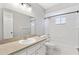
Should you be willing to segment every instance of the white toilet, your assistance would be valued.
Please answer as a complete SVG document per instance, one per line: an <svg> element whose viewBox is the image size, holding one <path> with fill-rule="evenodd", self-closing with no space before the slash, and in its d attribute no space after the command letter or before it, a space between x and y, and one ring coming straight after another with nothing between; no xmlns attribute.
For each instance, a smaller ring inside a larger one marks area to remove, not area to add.
<svg viewBox="0 0 79 59"><path fill-rule="evenodd" d="M50 42L46 42L45 44L46 48L46 55L60 55L61 53L60 49L54 44Z"/></svg>
<svg viewBox="0 0 79 59"><path fill-rule="evenodd" d="M43 39L47 39L47 42L45 43L46 49L46 55L59 55L60 54L60 50L57 45L56 45L50 41L49 40L49 36L47 35L41 35L43 36L39 36Z"/></svg>

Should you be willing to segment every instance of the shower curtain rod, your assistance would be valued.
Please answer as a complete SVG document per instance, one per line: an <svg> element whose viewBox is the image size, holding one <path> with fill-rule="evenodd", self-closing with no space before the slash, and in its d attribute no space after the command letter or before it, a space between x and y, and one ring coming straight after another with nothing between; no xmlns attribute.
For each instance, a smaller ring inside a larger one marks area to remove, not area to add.
<svg viewBox="0 0 79 59"><path fill-rule="evenodd" d="M45 18L45 19L57 16L68 14L74 13L78 13L79 11L79 10L71 12L61 14L50 16Z"/></svg>

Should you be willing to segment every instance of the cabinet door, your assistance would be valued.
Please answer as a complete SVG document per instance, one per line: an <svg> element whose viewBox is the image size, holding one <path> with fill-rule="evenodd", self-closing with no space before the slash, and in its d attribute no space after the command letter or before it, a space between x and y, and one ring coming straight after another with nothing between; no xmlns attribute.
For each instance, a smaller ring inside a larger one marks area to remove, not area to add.
<svg viewBox="0 0 79 59"><path fill-rule="evenodd" d="M39 49L41 45L39 44L41 43L38 43L32 46L27 48L27 55L35 54L35 51Z"/></svg>
<svg viewBox="0 0 79 59"><path fill-rule="evenodd" d="M46 47L43 45L40 47L41 48L36 51L36 55L45 55L46 53Z"/></svg>

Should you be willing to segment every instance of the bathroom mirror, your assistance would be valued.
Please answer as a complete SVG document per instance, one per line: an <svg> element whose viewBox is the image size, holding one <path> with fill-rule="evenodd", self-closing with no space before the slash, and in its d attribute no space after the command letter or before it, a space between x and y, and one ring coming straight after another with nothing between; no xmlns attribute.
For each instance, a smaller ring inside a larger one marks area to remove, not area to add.
<svg viewBox="0 0 79 59"><path fill-rule="evenodd" d="M7 9L3 9L2 12L2 20L3 30L3 34L2 32L3 36L3 39L7 39L12 38L17 36L30 35L30 33L31 29L30 31L31 26L31 22L30 21L32 17L21 13L16 12L12 10Z"/></svg>

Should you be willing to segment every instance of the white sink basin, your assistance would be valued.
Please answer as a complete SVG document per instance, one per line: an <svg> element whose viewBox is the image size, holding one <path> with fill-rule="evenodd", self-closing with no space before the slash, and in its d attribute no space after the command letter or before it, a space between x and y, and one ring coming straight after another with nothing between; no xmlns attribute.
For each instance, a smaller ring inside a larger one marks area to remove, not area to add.
<svg viewBox="0 0 79 59"><path fill-rule="evenodd" d="M39 36L43 39L47 39L49 37L47 35L46 35Z"/></svg>
<svg viewBox="0 0 79 59"><path fill-rule="evenodd" d="M32 38L29 38L25 40L19 40L19 43L25 45L29 45L36 42L36 40Z"/></svg>

